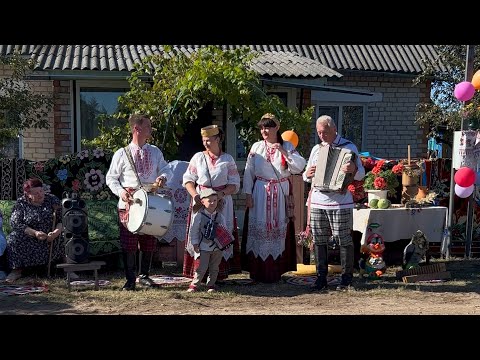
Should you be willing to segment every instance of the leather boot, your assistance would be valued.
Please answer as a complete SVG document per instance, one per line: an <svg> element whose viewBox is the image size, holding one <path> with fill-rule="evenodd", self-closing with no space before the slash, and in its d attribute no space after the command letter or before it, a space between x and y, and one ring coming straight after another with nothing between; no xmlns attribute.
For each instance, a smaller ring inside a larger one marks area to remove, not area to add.
<svg viewBox="0 0 480 360"><path fill-rule="evenodd" d="M326 290L328 286L327 282L328 264L328 245L318 245L314 244L314 251L316 266L316 272L317 278L314 284L310 285L312 290Z"/></svg>
<svg viewBox="0 0 480 360"><path fill-rule="evenodd" d="M342 278L341 283L337 286L336 290L346 290L352 287L353 274L354 266L354 248L353 244L346 246L340 246L340 258L342 269Z"/></svg>
<svg viewBox="0 0 480 360"><path fill-rule="evenodd" d="M128 291L135 290L135 289L136 283L135 285L136 277L135 271L136 253L134 252L123 252L124 269L125 269L126 282L122 289Z"/></svg>
<svg viewBox="0 0 480 360"><path fill-rule="evenodd" d="M142 256L140 269L139 282L144 286L150 287L155 285L154 281L149 277L149 273L151 260L153 255L153 252L142 252Z"/></svg>

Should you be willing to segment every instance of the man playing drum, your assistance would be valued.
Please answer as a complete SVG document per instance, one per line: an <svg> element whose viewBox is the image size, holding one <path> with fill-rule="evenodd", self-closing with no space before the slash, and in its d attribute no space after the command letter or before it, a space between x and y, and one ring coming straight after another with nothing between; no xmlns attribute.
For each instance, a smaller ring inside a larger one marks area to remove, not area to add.
<svg viewBox="0 0 480 360"><path fill-rule="evenodd" d="M106 178L106 183L113 193L119 197L118 211L121 222L120 231L120 238L123 255L126 279L123 290L135 290L135 261L138 244L143 254L140 269L139 282L145 286L153 286L153 282L149 277L150 260L156 245L156 238L151 235L145 235L135 234L129 231L126 226L128 222L128 208L132 201L132 194L140 187L139 180L142 184L157 183L160 188L166 183L166 174L161 172L167 164L161 151L158 147L147 143L147 140L151 138L151 121L147 115L135 114L129 118L129 123L132 133L132 141L127 147L119 149L114 153ZM130 165L133 161L134 166Z"/></svg>

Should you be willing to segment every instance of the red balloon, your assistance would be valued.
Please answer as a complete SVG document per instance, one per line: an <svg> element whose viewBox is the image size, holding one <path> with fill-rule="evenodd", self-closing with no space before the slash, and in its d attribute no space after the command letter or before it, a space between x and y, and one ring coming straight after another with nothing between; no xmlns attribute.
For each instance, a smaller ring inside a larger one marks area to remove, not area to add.
<svg viewBox="0 0 480 360"><path fill-rule="evenodd" d="M454 177L455 183L462 187L466 188L469 187L474 184L476 179L476 175L472 168L466 167L462 167L455 173Z"/></svg>

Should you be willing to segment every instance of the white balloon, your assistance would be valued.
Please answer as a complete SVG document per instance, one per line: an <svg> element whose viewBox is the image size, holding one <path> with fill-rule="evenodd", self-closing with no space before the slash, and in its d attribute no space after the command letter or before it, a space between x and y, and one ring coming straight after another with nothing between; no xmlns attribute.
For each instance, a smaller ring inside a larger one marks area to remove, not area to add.
<svg viewBox="0 0 480 360"><path fill-rule="evenodd" d="M462 187L457 184L455 184L455 193L458 197L462 198L466 198L472 194L474 190L475 186L475 184L473 184L467 187Z"/></svg>

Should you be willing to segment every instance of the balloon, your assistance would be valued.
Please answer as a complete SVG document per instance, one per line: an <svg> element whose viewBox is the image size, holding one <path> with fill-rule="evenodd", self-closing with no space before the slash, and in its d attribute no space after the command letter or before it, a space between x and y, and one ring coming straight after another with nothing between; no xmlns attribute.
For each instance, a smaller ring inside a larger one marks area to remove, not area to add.
<svg viewBox="0 0 480 360"><path fill-rule="evenodd" d="M480 70L478 70L473 76L472 80L471 82L474 87L476 90L480 90Z"/></svg>
<svg viewBox="0 0 480 360"><path fill-rule="evenodd" d="M472 168L466 167L462 167L455 173L454 177L455 183L462 187L468 187L475 183L476 179L476 175Z"/></svg>
<svg viewBox="0 0 480 360"><path fill-rule="evenodd" d="M462 187L457 184L455 186L455 193L458 197L462 198L466 198L472 194L476 185L473 184L467 187Z"/></svg>
<svg viewBox="0 0 480 360"><path fill-rule="evenodd" d="M281 136L284 141L288 141L292 143L295 148L297 147L299 140L298 136L294 131L290 130L283 132Z"/></svg>
<svg viewBox="0 0 480 360"><path fill-rule="evenodd" d="M467 101L471 99L474 95L475 91L475 87L471 83L467 81L465 81L458 83L455 87L454 91L454 95L458 100L463 101Z"/></svg>

